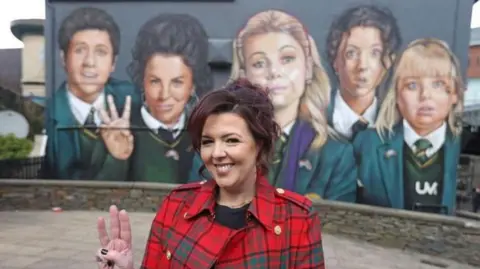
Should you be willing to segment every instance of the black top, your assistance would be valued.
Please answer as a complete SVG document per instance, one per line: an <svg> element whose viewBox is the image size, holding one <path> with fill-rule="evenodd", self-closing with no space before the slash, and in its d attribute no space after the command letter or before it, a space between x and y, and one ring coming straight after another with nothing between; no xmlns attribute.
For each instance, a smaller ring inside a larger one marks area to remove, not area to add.
<svg viewBox="0 0 480 269"><path fill-rule="evenodd" d="M216 204L215 209L215 220L217 223L232 229L238 230L246 226L247 222L246 221L247 212L249 204L246 205L240 208L232 208L225 206Z"/></svg>

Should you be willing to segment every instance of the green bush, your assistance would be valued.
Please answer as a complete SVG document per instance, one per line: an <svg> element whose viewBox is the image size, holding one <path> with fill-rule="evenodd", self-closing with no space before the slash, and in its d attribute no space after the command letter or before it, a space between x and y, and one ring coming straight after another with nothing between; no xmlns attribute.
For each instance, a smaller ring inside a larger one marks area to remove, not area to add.
<svg viewBox="0 0 480 269"><path fill-rule="evenodd" d="M33 142L27 139L16 138L13 134L10 134L5 136L0 136L0 160L7 159L20 159L28 157L33 147Z"/></svg>

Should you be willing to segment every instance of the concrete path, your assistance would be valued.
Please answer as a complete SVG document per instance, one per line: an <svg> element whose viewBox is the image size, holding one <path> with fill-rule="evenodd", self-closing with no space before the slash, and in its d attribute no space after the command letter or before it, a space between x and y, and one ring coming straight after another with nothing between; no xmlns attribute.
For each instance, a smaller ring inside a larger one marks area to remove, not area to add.
<svg viewBox="0 0 480 269"><path fill-rule="evenodd" d="M96 269L94 254L99 245L96 232L96 218L102 215L107 217L107 212L94 212L76 211L56 213L52 212L0 212L0 269L7 269L84 269ZM348 240L340 237L324 234L324 246L327 269L436 269L440 268L457 269L473 269L473 267L422 255L418 255L394 249L384 249L367 243ZM150 213L130 213L133 229L136 265L138 269L142 256L147 234L154 215ZM423 263L431 261L441 266L440 267Z"/></svg>

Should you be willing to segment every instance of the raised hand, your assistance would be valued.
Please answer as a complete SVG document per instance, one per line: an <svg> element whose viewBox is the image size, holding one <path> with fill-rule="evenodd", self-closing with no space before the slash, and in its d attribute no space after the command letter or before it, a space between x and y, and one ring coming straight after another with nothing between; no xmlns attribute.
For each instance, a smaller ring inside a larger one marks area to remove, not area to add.
<svg viewBox="0 0 480 269"><path fill-rule="evenodd" d="M134 146L133 143L133 136L130 131L131 98L130 96L126 96L125 106L121 117L119 117L112 95L108 95L107 99L110 115L104 110L99 111L103 123L100 128L100 133L107 148L110 154L116 159L125 160L129 158L133 151Z"/></svg>
<svg viewBox="0 0 480 269"><path fill-rule="evenodd" d="M115 265L121 269L133 269L132 237L129 217L125 210L118 211L117 206L113 205L109 208L110 222L110 234L107 233L106 228L105 219L100 216L97 222L98 237L100 241L101 247L97 252L96 256L99 269L113 269Z"/></svg>

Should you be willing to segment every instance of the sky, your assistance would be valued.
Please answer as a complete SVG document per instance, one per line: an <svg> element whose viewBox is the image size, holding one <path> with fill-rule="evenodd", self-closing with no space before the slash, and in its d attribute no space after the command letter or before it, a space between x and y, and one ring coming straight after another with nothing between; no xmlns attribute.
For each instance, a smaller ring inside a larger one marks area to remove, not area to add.
<svg viewBox="0 0 480 269"><path fill-rule="evenodd" d="M45 19L45 0L15 0L13 1L8 1L8 4L3 4L0 10L0 49L9 48L18 48L23 47L23 43L13 36L10 30L10 25L11 21L19 19ZM471 24L471 28L480 27L480 2L477 2L473 8Z"/></svg>

